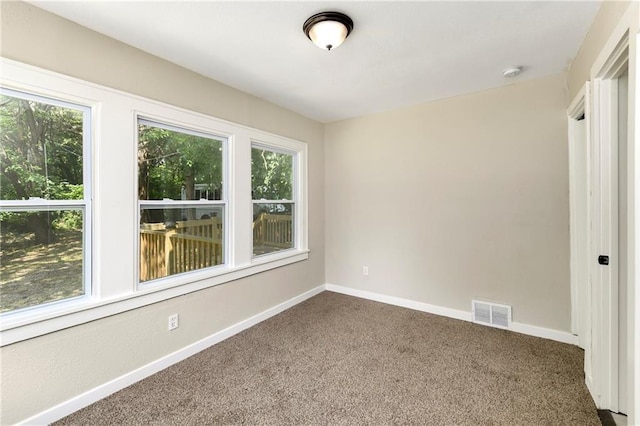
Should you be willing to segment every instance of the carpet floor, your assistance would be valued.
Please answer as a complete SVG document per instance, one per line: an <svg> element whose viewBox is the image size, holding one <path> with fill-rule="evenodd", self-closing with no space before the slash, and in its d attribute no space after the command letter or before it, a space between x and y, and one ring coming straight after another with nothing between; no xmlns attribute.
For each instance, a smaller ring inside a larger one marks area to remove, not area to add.
<svg viewBox="0 0 640 426"><path fill-rule="evenodd" d="M600 425L596 408L584 384L582 350L574 346L334 293L324 292L292 308L59 421L58 425L155 424L169 425L184 424L353 425L358 424L511 425Z"/></svg>

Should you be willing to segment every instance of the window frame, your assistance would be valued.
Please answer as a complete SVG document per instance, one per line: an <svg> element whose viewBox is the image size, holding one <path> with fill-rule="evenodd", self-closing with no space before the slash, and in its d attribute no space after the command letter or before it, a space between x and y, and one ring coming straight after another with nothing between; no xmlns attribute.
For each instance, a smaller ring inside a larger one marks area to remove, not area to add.
<svg viewBox="0 0 640 426"><path fill-rule="evenodd" d="M156 286L163 286L167 281L170 286L174 276L187 276L192 273L215 268L221 268L227 265L227 253L230 241L228 240L229 220L228 216L229 184L229 167L228 148L230 135L225 135L220 132L212 132L211 129L204 130L181 124L175 124L169 120L150 118L139 112L136 116L137 129L142 124L175 132L220 141L222 146L222 195L220 200L140 200L137 193L138 205L136 213L136 221L138 225L138 237L136 241L136 257L137 261L136 274L137 289L142 290ZM214 266L166 276L145 281L140 281L140 221L141 211L144 206L148 206L173 208L181 206L187 207L192 206L223 206L223 220L222 263ZM138 188L139 171L137 166L134 185ZM139 129L136 133L136 154L139 148Z"/></svg>
<svg viewBox="0 0 640 426"><path fill-rule="evenodd" d="M48 310L52 306L72 306L93 298L93 277L92 238L93 212L92 205L93 195L92 146L94 141L93 126L94 107L88 103L69 97L41 93L35 88L14 88L0 85L0 94L13 97L77 111L82 113L82 172L83 198L79 200L59 199L52 200L38 197L33 197L26 200L0 200L0 211L13 212L34 212L76 210L81 210L83 219L82 228L82 291L81 295L46 302L1 313L2 316L10 316L36 314Z"/></svg>
<svg viewBox="0 0 640 426"><path fill-rule="evenodd" d="M292 222L293 245L292 247L256 255L252 253L252 260L263 257L292 250L296 250L299 246L299 242L298 233L296 227L299 220L298 203L298 196L301 191L299 187L300 178L298 174L298 165L300 152L258 141L252 139L251 146L251 150L256 149L260 149L266 151L270 151L277 154L288 155L292 156L292 180L291 184L292 188L291 195L291 199L271 200L263 199L257 200L252 197L252 212L255 204L293 204ZM250 192L253 194L253 184ZM252 252L254 247L252 237Z"/></svg>
<svg viewBox="0 0 640 426"><path fill-rule="evenodd" d="M0 314L0 347L95 320L236 280L308 259L307 232L307 144L299 141L115 89L0 57L0 86L6 89L30 93L91 108L91 157L84 162L90 162L92 183L91 226L91 297L51 304L43 308ZM137 149L138 115L155 122L167 122L181 128L192 129L227 138L227 208L225 265L171 276L152 286L138 286L138 226ZM254 141L298 153L298 186L301 190L298 201L297 248L252 259L251 145Z"/></svg>
<svg viewBox="0 0 640 426"><path fill-rule="evenodd" d="M308 240L308 148L306 143L291 139L268 134L264 134L259 137L251 137L249 151L255 146L260 147L276 152L293 155L293 171L292 176L293 180L292 195L295 201L293 232L294 236L294 248L272 252L257 256L252 255L251 264L260 265L285 257L292 253L300 252L309 253ZM251 211L253 211L253 196L250 195ZM249 178L251 175L251 162L249 153ZM251 237L251 254L253 254L253 241ZM251 182L249 193L251 195Z"/></svg>

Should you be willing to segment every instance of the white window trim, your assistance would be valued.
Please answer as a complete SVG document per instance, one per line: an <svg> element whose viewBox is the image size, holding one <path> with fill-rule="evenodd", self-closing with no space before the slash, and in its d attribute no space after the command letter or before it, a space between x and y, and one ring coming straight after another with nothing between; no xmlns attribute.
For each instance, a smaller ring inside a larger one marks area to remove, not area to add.
<svg viewBox="0 0 640 426"><path fill-rule="evenodd" d="M12 311L19 315L33 316L59 305L72 304L85 301L91 298L93 293L92 260L92 227L93 221L92 196L92 148L94 135L92 130L93 112L92 106L86 103L73 101L58 97L38 94L28 90L23 90L10 87L2 87L2 93L10 96L78 111L82 113L82 152L83 198L78 200L51 200L38 197L34 197L27 200L0 200L0 206L3 210L16 212L39 211L78 210L82 212L83 219L82 230L82 254L83 258L82 271L82 285L83 295L45 302L41 304L29 306ZM0 337L0 345L2 341Z"/></svg>
<svg viewBox="0 0 640 426"><path fill-rule="evenodd" d="M203 128L196 128L189 126L177 125L170 120L158 119L150 119L139 112L136 116L136 159L138 154L139 136L138 125L143 124L175 132L179 132L213 140L219 140L222 144L222 200L140 200L138 195L138 207L136 211L137 235L135 244L137 264L136 271L136 282L139 290L161 286L181 285L188 281L179 280L179 277L190 279L195 272L210 271L214 268L220 269L229 264L227 252L231 242L228 238L228 234L230 219L228 215L229 195L228 187L230 162L228 156L228 149L229 141L234 135L219 132L212 132ZM140 277L140 212L143 207L152 206L164 206L171 208L182 206L196 206L198 205L207 206L218 205L223 207L223 263L211 267L141 282ZM138 170L136 166L135 180L134 185L138 189Z"/></svg>
<svg viewBox="0 0 640 426"><path fill-rule="evenodd" d="M254 148L292 156L292 165L293 169L292 178L292 199L273 200L267 199L252 199L252 205L259 204L294 204L293 225L293 239L294 247L273 252L252 256L252 263L260 263L260 259L264 257L270 257L277 253L281 253L298 249L302 243L297 225L302 219L302 215L306 212L306 208L301 212L299 211L298 204L299 195L305 192L300 186L302 180L300 174L298 165L302 154L306 158L307 157L291 145L282 143L276 144L272 144L268 142L252 140L251 148ZM253 250L253 237L252 239L252 252Z"/></svg>
<svg viewBox="0 0 640 426"><path fill-rule="evenodd" d="M265 138L253 138L251 141L251 147L260 148L285 154L293 154L294 168L294 176L292 200L252 200L252 202L262 203L279 202L294 202L295 206L295 219L294 228L295 248L253 257L253 263L261 263L263 258L274 254L296 249L306 251L308 248L308 234L307 230L308 224L308 156L307 145L296 141L280 138Z"/></svg>
<svg viewBox="0 0 640 426"><path fill-rule="evenodd" d="M91 254L93 291L91 297L55 303L33 312L16 312L0 315L0 347L10 344L123 312L290 264L308 259L307 226L307 147L305 143L173 106L0 57L0 83L4 87L90 107L92 112L92 141L93 225ZM220 267L210 268L169 277L153 286L137 287L138 198L137 187L137 115L147 119L227 137L229 166L227 171L228 217L226 264ZM298 153L299 219L296 232L299 237L297 248L252 258L250 155L252 142L260 142ZM116 225L123 235L120 240L112 234Z"/></svg>

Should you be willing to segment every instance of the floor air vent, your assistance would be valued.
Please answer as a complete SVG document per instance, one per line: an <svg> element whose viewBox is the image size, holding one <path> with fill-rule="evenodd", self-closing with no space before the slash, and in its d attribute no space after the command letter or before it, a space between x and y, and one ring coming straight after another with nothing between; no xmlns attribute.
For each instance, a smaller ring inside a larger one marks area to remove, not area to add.
<svg viewBox="0 0 640 426"><path fill-rule="evenodd" d="M502 328L509 328L511 321L511 306L497 304L473 300L472 304L473 322Z"/></svg>

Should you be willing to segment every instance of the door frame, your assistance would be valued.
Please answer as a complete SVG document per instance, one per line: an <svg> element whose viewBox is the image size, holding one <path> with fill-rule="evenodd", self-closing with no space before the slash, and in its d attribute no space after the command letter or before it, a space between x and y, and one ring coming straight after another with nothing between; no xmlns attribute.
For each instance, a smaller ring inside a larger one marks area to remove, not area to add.
<svg viewBox="0 0 640 426"><path fill-rule="evenodd" d="M636 206L640 201L640 132L636 128L636 123L640 123L640 69L639 65L640 27L640 2L630 2L594 61L589 74L592 85L591 112L592 110L591 147L596 138L609 137L602 127L602 83L615 75L614 70L620 63L621 57L627 56L629 75L629 91L627 141L627 218L628 222L627 257L627 344L626 363L629 376L626 389L628 424L640 424L640 290L637 280L640 263L640 205ZM607 335L612 335L610 325L600 320L614 318L611 305L612 299L604 300L596 297L601 288L595 288L595 273L592 282L594 287L591 320L592 330L593 378L594 387L589 389L598 407L615 411L617 403L617 373L612 375L613 369L611 364L605 360L612 357L612 339L607 339ZM592 216L593 222L600 219ZM597 265L596 259L590 260ZM611 378L616 382L614 387ZM597 93L595 85L599 85ZM611 394L613 388L616 395ZM595 200L596 194L591 195ZM615 395L616 402L612 403ZM596 170L592 170L593 177ZM591 212L596 215L597 210Z"/></svg>
<svg viewBox="0 0 640 426"><path fill-rule="evenodd" d="M591 157L592 201L592 217L593 221L592 244L596 252L591 260L595 266L592 270L592 340L593 384L592 395L598 407L617 412L619 407L618 382L618 343L618 290L618 170L618 122L617 85L615 81L624 69L630 66L630 32L628 26L613 48L605 51L610 53L592 69L592 95L593 109L591 133L592 147ZM607 266L596 265L598 254L608 255L613 261ZM628 272L629 282L633 282L633 276ZM632 270L633 262L626 262ZM628 246L627 253L633 253ZM631 132L627 135L631 140ZM630 197L629 204L633 204Z"/></svg>
<svg viewBox="0 0 640 426"><path fill-rule="evenodd" d="M595 395L592 361L592 321L593 289L592 280L594 265L589 260L594 258L595 252L592 243L592 234L591 215L592 209L591 130L591 83L587 81L567 109L568 124L569 171L570 175L570 256L571 310L571 332L578 336L578 346L585 350L584 363L585 382L591 393ZM587 224L586 245L586 258L579 256L580 250L579 231L576 225L581 222ZM587 189L587 209L581 208L578 202L578 195L577 190L582 186L580 181L586 174L586 181L582 187ZM582 171L578 162L578 144L583 144L586 151L585 162L583 166L587 169ZM585 135L584 139L578 139L577 125L581 117L584 117ZM579 282L580 271L586 271L586 282Z"/></svg>

